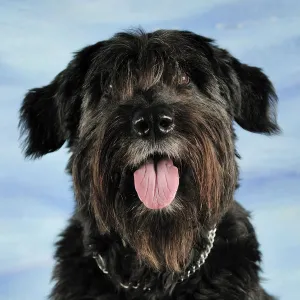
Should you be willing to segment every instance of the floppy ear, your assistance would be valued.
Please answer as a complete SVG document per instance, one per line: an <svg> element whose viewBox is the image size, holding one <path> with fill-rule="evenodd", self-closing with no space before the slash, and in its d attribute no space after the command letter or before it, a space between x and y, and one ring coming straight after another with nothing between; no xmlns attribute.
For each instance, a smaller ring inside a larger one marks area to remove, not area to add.
<svg viewBox="0 0 300 300"><path fill-rule="evenodd" d="M240 126L246 130L257 133L262 133L270 135L281 132L277 122L277 97L273 85L265 74L258 68L249 66L245 64L241 64L238 60L233 59L233 67L236 73L239 84L239 93L237 101L238 107L235 111L235 120Z"/></svg>
<svg viewBox="0 0 300 300"><path fill-rule="evenodd" d="M268 134L280 133L280 129L276 121L277 113L277 97L273 85L265 74L258 68L249 66L241 63L227 51L216 46L213 40L197 35L192 34L196 49L201 49L205 56L211 60L213 70L217 73L221 83L219 87L222 95L231 102L234 119L244 129L252 132Z"/></svg>
<svg viewBox="0 0 300 300"><path fill-rule="evenodd" d="M26 95L23 101L20 111L20 121L19 125L21 128L21 134L22 136L26 135L23 145L25 149L25 156L29 156L38 157L50 152L54 151L60 148L65 142L67 133L62 120L60 117L60 109L61 103L59 103L57 94L60 87L64 80L65 74L65 70L56 76L56 77L49 85L39 88L31 89Z"/></svg>
<svg viewBox="0 0 300 300"><path fill-rule="evenodd" d="M100 46L100 42L96 44L85 48L76 54L65 70L59 73L50 84L39 88L32 89L26 94L20 109L20 119L19 126L21 130L21 135L24 139L23 144L25 156L36 158L57 150L68 140L72 138L76 132L80 116L80 111L82 99L81 91L86 74L92 61L93 55Z"/></svg>

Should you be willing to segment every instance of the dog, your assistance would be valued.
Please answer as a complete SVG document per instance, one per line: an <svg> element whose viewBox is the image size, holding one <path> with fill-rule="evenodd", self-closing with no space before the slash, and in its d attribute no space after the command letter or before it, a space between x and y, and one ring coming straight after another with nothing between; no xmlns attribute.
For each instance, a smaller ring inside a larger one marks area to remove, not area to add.
<svg viewBox="0 0 300 300"><path fill-rule="evenodd" d="M86 47L75 53L70 63L47 85L29 90L23 100L20 110L20 130L24 155L29 158L39 158L66 145L71 155L66 168L71 177L76 205L71 218L56 244L56 264L53 271L54 286L49 296L52 300L172 299L223 300L257 300L276 299L265 291L261 284L261 253L249 213L233 197L239 185L238 153L235 146L236 136L234 128L235 123L245 130L260 134L271 135L280 133L276 107L278 100L273 85L261 69L243 64L209 38L185 30L159 30L148 33L142 29L118 32L110 38Z"/></svg>

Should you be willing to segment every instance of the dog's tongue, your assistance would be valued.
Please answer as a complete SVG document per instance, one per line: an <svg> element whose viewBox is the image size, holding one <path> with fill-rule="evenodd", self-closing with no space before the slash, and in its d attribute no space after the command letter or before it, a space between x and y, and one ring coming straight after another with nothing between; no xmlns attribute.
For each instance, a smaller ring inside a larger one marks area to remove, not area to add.
<svg viewBox="0 0 300 300"><path fill-rule="evenodd" d="M140 199L148 209L159 209L163 208L167 206L174 200L179 184L179 177L178 170L170 159L164 159L159 161L155 170L154 161L149 161L134 172L134 182L135 188Z"/></svg>

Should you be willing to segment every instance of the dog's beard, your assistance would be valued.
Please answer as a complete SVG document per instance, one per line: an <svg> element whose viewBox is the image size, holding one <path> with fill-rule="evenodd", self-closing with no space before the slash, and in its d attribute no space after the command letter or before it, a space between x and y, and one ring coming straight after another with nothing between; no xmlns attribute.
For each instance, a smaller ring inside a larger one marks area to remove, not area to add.
<svg viewBox="0 0 300 300"><path fill-rule="evenodd" d="M165 270L178 272L183 269L188 262L190 252L202 229L197 222L198 217L195 211L191 205L189 211L183 210L179 210L175 213L171 212L159 212L145 211L141 214L136 214L128 221L122 231L122 235L126 237L126 240L129 244L136 252L141 262L146 262L152 268L159 271Z"/></svg>
<svg viewBox="0 0 300 300"><path fill-rule="evenodd" d="M222 119L214 119L214 125L204 122L210 118L201 118L197 124L184 124L183 128L189 127L192 135L177 133L177 148L180 148L180 159L183 166L180 185L175 199L169 208L158 210L148 210L138 198L132 182L133 175L128 163L128 147L111 147L121 143L118 139L120 128L110 128L102 138L101 149L98 145L101 138L95 134L93 139L81 144L81 148L75 156L73 163L73 174L77 199L82 206L89 206L89 210L93 212L100 232L105 233L114 230L135 250L139 259L155 270L167 270L175 272L182 271L189 261L192 247L201 247L201 239L220 219L232 200L237 175L234 157L234 148L230 136L230 127L227 128L227 133Z"/></svg>

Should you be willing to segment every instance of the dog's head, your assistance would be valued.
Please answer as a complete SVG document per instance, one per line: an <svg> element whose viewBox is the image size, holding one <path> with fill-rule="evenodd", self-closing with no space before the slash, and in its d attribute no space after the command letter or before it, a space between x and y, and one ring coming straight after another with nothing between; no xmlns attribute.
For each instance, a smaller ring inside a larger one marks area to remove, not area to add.
<svg viewBox="0 0 300 300"><path fill-rule="evenodd" d="M71 151L70 168L73 178L79 210L94 219L103 234L113 229L136 250L141 259L157 269L166 268L177 272L184 266L192 248L196 246L199 236L217 223L232 202L238 174L235 158L233 123L235 121L246 130L259 133L272 134L278 132L275 113L276 96L271 83L261 70L241 63L224 50L217 47L210 39L185 31L159 31L147 34L141 31L120 33L110 39L85 48L77 53L67 67L47 86L30 90L25 97L21 110L21 124L25 138L25 156L38 157L57 150L66 142Z"/></svg>

